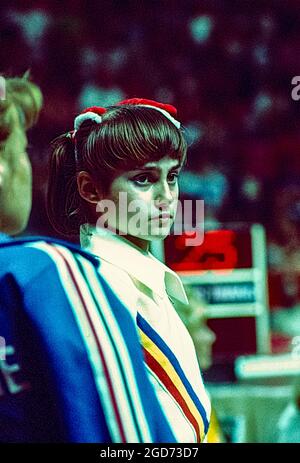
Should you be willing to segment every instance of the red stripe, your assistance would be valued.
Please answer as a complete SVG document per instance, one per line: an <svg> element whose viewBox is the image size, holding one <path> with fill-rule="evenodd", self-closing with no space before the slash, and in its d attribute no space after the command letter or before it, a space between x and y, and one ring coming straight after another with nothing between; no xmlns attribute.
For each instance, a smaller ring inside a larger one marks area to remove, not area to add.
<svg viewBox="0 0 300 463"><path fill-rule="evenodd" d="M104 355L95 330L82 294L78 285L74 274L72 269L64 255L55 246L49 245L61 256L65 263L69 272L74 285L75 286L84 309L88 319L90 327L94 335L98 349L104 369L110 392L117 421L119 428L123 444L126 443L126 439L124 430L123 426L119 412L115 396L112 383L107 366Z"/></svg>
<svg viewBox="0 0 300 463"><path fill-rule="evenodd" d="M147 364L150 368L158 377L168 390L175 399L190 422L194 428L196 433L197 439L197 443L201 442L200 432L200 428L199 424L194 416L190 410L185 400L171 379L163 368L159 363L151 354L151 353L144 348L144 353Z"/></svg>

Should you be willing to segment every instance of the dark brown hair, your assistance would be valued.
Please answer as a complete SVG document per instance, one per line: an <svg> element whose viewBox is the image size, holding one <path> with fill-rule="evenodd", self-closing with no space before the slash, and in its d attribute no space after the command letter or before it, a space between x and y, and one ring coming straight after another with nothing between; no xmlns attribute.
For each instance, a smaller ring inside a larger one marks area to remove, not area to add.
<svg viewBox="0 0 300 463"><path fill-rule="evenodd" d="M97 123L91 120L84 121L76 133L74 139L70 134L64 134L54 140L51 145L50 168L47 198L47 208L49 219L55 230L66 236L78 236L80 225L88 221L86 204L79 194L77 186L77 172L84 171L89 173L98 185L100 185L104 195L108 193L112 182L115 177L123 172L140 167L151 161L157 161L166 156L179 160L182 164L185 162L187 146L182 131L176 127L168 118L155 109L147 107L132 105L110 106L102 117L102 123Z"/></svg>

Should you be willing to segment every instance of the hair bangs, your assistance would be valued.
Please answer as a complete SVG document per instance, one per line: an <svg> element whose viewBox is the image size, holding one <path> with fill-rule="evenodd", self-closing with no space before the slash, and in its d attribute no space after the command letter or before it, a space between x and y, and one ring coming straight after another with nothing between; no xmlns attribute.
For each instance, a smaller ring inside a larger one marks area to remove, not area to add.
<svg viewBox="0 0 300 463"><path fill-rule="evenodd" d="M139 106L124 106L120 107L116 106L110 107L108 112L103 115L103 122L95 127L91 132L88 138L87 149L87 154L89 158L92 152L97 158L99 165L106 169L120 171L140 167L149 162L157 161L168 155L171 159L178 159L183 165L186 155L187 145L181 130L177 129L171 121L165 116L155 109Z"/></svg>

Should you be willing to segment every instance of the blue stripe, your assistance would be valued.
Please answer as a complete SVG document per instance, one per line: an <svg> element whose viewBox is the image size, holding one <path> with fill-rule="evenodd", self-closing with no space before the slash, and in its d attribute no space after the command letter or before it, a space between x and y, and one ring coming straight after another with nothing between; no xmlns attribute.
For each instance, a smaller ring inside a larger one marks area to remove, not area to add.
<svg viewBox="0 0 300 463"><path fill-rule="evenodd" d="M111 333L108 325L103 314L100 306L90 286L85 270L77 256L69 256L74 258L75 263L77 263L78 268L84 279L87 287L97 309L98 314L100 317L101 321L110 340L113 350L115 354L123 387L126 393L133 420L135 425L135 429L139 439L139 442L143 442L142 436L140 430L135 410L132 402L132 398L128 386L128 382L126 378L126 373L124 370L124 366L121 361L119 352L115 344L115 341ZM112 306L109 294L105 294L103 286L101 284L101 290L105 298L105 295L111 310L112 309ZM99 286L100 280L97 271L94 267L92 269L95 275L94 276ZM118 324L114 316L113 310L110 311L113 318L116 324ZM124 306L124 311L126 310ZM124 339L121 341L124 342Z"/></svg>
<svg viewBox="0 0 300 463"><path fill-rule="evenodd" d="M200 413L203 420L205 433L206 433L208 429L209 423L207 419L206 412L204 408L193 389L190 383L186 377L177 359L173 353L167 345L159 335L139 313L137 315L137 324L144 332L155 344L163 353L168 359L171 363L181 380L187 391L197 408Z"/></svg>
<svg viewBox="0 0 300 463"><path fill-rule="evenodd" d="M132 325L134 322L129 312L101 274L99 272L98 276L104 291L109 302L115 317L119 322L119 328L126 342L129 355L133 360L132 365L139 394L148 424L150 432L153 437L153 442L161 443L168 442L170 443L177 442L170 424L166 417L149 380L144 365L144 358L140 343L136 326Z"/></svg>

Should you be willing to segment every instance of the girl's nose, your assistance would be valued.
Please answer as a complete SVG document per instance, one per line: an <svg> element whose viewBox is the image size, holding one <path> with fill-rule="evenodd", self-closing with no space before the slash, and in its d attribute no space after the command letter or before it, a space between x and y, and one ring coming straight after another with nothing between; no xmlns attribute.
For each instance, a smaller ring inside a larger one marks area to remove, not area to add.
<svg viewBox="0 0 300 463"><path fill-rule="evenodd" d="M173 201L174 200L172 192L170 188L170 186L167 181L162 183L158 186L158 188L155 201L158 208L159 207L165 207L170 205Z"/></svg>

